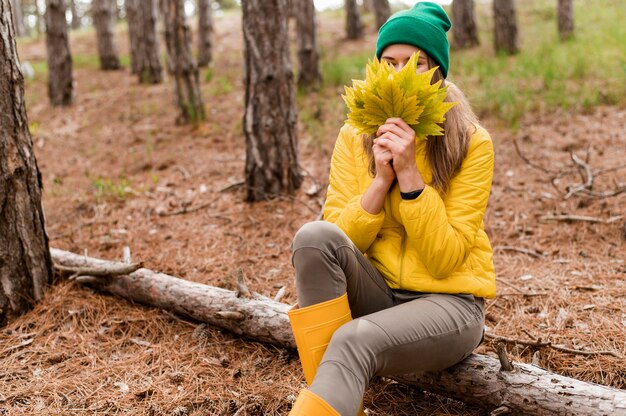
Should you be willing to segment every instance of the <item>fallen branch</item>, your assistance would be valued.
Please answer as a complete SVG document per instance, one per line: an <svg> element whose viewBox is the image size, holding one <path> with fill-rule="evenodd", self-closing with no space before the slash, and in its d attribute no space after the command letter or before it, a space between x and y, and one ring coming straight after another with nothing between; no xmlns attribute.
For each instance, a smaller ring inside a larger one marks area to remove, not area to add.
<svg viewBox="0 0 626 416"><path fill-rule="evenodd" d="M545 221L556 221L575 222L573 221L585 222L600 223L609 224L619 220L624 216L615 216L605 219L594 217L578 215L560 215L552 216L549 215L545 216L541 216L538 220Z"/></svg>
<svg viewBox="0 0 626 416"><path fill-rule="evenodd" d="M534 250L526 249L518 247L510 246L495 246L492 248L496 251L513 251L529 255L529 256L537 258L541 258L544 257L544 254L538 251Z"/></svg>
<svg viewBox="0 0 626 416"><path fill-rule="evenodd" d="M111 277L130 274L143 267L143 263L128 264L124 263L110 263L112 264L90 267L76 267L66 266L58 264L54 264L54 268L61 273L71 273L68 279L72 280L80 276L105 277Z"/></svg>
<svg viewBox="0 0 626 416"><path fill-rule="evenodd" d="M394 377L398 381L412 385L434 393L464 401L490 410L506 407L516 413L538 415L612 415L626 412L626 391L577 380L546 371L527 364L515 363L513 371L501 372L499 359L481 355L472 355L462 362L444 371L433 373L419 373ZM251 298L237 297L236 292L192 282L144 269L139 269L130 275L109 279L99 279L92 284L95 288L142 303L172 311L231 331L245 337L290 348L295 346L287 315L290 306L253 293ZM87 257L52 248L51 253L56 263L72 267L98 267L115 263Z"/></svg>
<svg viewBox="0 0 626 416"><path fill-rule="evenodd" d="M572 349L551 343L552 342L538 340L528 341L505 337L485 332L485 339L490 339L499 343L506 343L518 345L524 345L538 348L547 347L563 352L571 354L588 356L591 355L610 355L618 358L622 358L621 355L613 351L589 351Z"/></svg>

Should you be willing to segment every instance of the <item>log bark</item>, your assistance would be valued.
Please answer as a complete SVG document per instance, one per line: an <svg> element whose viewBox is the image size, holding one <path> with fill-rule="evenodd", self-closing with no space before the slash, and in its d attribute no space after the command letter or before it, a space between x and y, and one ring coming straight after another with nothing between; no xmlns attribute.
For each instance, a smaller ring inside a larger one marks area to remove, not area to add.
<svg viewBox="0 0 626 416"><path fill-rule="evenodd" d="M168 60L168 69L174 80L174 90L180 112L177 122L182 123L197 123L205 119L205 111L200 89L198 68L191 50L191 31L185 17L183 0L164 0L162 4L164 15L165 37Z"/></svg>
<svg viewBox="0 0 626 416"><path fill-rule="evenodd" d="M53 276L52 266L45 229L45 220L41 200L42 181L33 150L32 140L29 132L28 121L24 99L24 80L20 67L15 40L15 34L8 0L0 0L0 327L29 309L32 301L36 301L42 298Z"/></svg>
<svg viewBox="0 0 626 416"><path fill-rule="evenodd" d="M210 0L198 0L197 4L198 6L198 67L206 67L212 62L212 40L211 38L213 30L212 12Z"/></svg>
<svg viewBox="0 0 626 416"><path fill-rule="evenodd" d="M574 15L573 0L558 0L558 9L557 13L558 29L559 36L562 41L572 38L574 34Z"/></svg>
<svg viewBox="0 0 626 416"><path fill-rule="evenodd" d="M353 40L361 38L363 35L363 25L356 1L357 0L345 0L346 24L346 34L347 38Z"/></svg>
<svg viewBox="0 0 626 416"><path fill-rule="evenodd" d="M50 101L53 106L72 105L74 95L72 68L72 59L69 45L67 24L65 15L66 11L65 0L46 0L46 9L45 13L46 29L46 41L48 60L48 93Z"/></svg>
<svg viewBox="0 0 626 416"><path fill-rule="evenodd" d="M244 120L243 125L246 142L246 164L245 168L247 201L252 202L270 199L280 195L293 193L303 183L298 162L295 96L295 89L289 52L288 21L286 11L286 0L243 0L242 7L244 40L245 80L246 87Z"/></svg>
<svg viewBox="0 0 626 416"><path fill-rule="evenodd" d="M519 52L518 37L518 30L516 13L515 9L514 0L493 0L494 28L494 44L496 52L504 52L511 55L515 54Z"/></svg>
<svg viewBox="0 0 626 416"><path fill-rule="evenodd" d="M319 50L316 33L316 14L313 0L297 0L295 9L297 37L298 39L298 60L299 64L298 73L298 86L304 88L313 88L318 87L322 80L319 58Z"/></svg>
<svg viewBox="0 0 626 416"><path fill-rule="evenodd" d="M459 364L441 372L415 374L393 377L399 381L438 394L477 405L488 410L506 407L513 413L535 415L609 415L626 414L626 391L569 378L524 363L514 363L514 371L500 371L500 362L496 358L474 354ZM94 279L90 285L106 292L142 303L166 309L230 330L239 335L283 347L294 348L295 344L287 316L290 306L255 294L250 297L238 297L236 292L226 290L187 281L145 269L141 269L128 276ZM101 267L117 263L87 257L56 249L51 249L52 257L57 264L70 267Z"/></svg>
<svg viewBox="0 0 626 416"><path fill-rule="evenodd" d="M121 68L114 36L114 28L116 20L117 6L115 0L93 0L92 5L92 14L96 35L101 70L116 70Z"/></svg>
<svg viewBox="0 0 626 416"><path fill-rule="evenodd" d="M453 47L461 49L470 48L479 45L479 41L476 21L474 0L454 0L452 4L452 19L453 23L452 27L453 33Z"/></svg>
<svg viewBox="0 0 626 416"><path fill-rule="evenodd" d="M72 30L75 30L80 28L81 24L81 20L76 3L77 0L69 0L70 10L72 16L70 25Z"/></svg>

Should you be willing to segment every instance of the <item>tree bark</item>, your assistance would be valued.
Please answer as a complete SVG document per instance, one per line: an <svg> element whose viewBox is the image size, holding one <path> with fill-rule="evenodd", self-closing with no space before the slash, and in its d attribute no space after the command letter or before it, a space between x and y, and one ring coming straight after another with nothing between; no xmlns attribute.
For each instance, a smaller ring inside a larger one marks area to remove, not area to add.
<svg viewBox="0 0 626 416"><path fill-rule="evenodd" d="M42 181L33 150L24 100L24 80L20 67L15 40L15 34L10 9L9 0L0 0L0 326L4 326L10 320L20 315L29 309L32 301L37 301L42 298L48 285L52 281L53 273L47 235L45 231L45 220L41 200Z"/></svg>
<svg viewBox="0 0 626 416"><path fill-rule="evenodd" d="M134 76L140 74L139 66L140 64L140 48L141 36L143 35L142 26L142 22L140 18L140 0L125 0L124 4L126 16L129 39L129 46L131 66L131 72Z"/></svg>
<svg viewBox="0 0 626 416"><path fill-rule="evenodd" d="M558 28L559 36L561 40L566 40L572 38L574 34L574 15L573 0L558 0L558 13L557 11L558 19Z"/></svg>
<svg viewBox="0 0 626 416"><path fill-rule="evenodd" d="M160 53L160 46L157 27L159 12L157 0L131 0L136 4L135 8L137 12L136 21L138 28L135 32L137 39L136 73L140 83L151 84L161 83L163 80L163 70Z"/></svg>
<svg viewBox="0 0 626 416"><path fill-rule="evenodd" d="M65 14L66 10L65 0L46 0L46 10L45 14L46 24L46 40L48 59L48 93L51 104L55 106L66 105L70 105L73 101L73 91L72 60L68 38L68 32Z"/></svg>
<svg viewBox="0 0 626 416"><path fill-rule="evenodd" d="M212 13L210 0L198 0L197 4L198 6L198 67L206 67L212 62L212 42L211 38L213 30Z"/></svg>
<svg viewBox="0 0 626 416"><path fill-rule="evenodd" d="M376 29L379 29L387 20L391 16L391 11L389 3L389 0L373 0L373 8L376 20Z"/></svg>
<svg viewBox="0 0 626 416"><path fill-rule="evenodd" d="M352 40L361 38L363 35L363 25L361 19L360 13L356 4L356 0L345 0L346 20L346 30L347 38Z"/></svg>
<svg viewBox="0 0 626 416"><path fill-rule="evenodd" d="M319 49L316 36L316 14L313 0L297 0L296 19L297 29L299 70L298 75L298 85L303 88L316 87L321 83L322 79L319 60Z"/></svg>
<svg viewBox="0 0 626 416"><path fill-rule="evenodd" d="M519 52L518 39L518 31L516 14L514 0L493 0L494 26L495 35L494 38L495 48L496 52L504 52L510 55L515 54Z"/></svg>
<svg viewBox="0 0 626 416"><path fill-rule="evenodd" d="M98 50L100 62L100 68L103 70L116 70L121 68L114 36L114 30L116 19L117 4L115 0L92 0L92 15L94 24L96 31Z"/></svg>
<svg viewBox="0 0 626 416"><path fill-rule="evenodd" d="M69 0L71 14L72 14L71 24L70 25L72 30L75 30L80 28L81 24L81 19L76 6L76 1L78 0Z"/></svg>
<svg viewBox="0 0 626 416"><path fill-rule="evenodd" d="M168 61L168 69L174 80L174 89L180 111L178 123L196 123L206 118L200 89L198 68L191 51L191 32L185 18L183 0L164 0L162 4L164 13L165 33Z"/></svg>
<svg viewBox="0 0 626 416"><path fill-rule="evenodd" d="M12 0L8 3L11 3L12 10L13 16L13 22L15 26L15 33L17 37L26 36L28 33L24 21L24 15L22 1L20 0Z"/></svg>
<svg viewBox="0 0 626 416"><path fill-rule="evenodd" d="M244 130L246 142L246 160L245 173L247 189L246 200L251 202L269 199L285 193L291 193L300 187L302 179L298 162L297 132L296 128L297 116L295 104L295 92L292 68L290 63L288 30L286 8L287 0L244 0L242 3L246 92L245 97Z"/></svg>
<svg viewBox="0 0 626 416"><path fill-rule="evenodd" d="M547 415L612 415L623 414L626 410L626 391L568 378L524 363L514 363L514 370L509 372L501 371L498 359L481 355L474 355L453 367L440 372L405 375L393 378L403 383L413 385L428 391L476 405L489 410L508 408L511 414ZM256 294L247 294L248 290L231 291L191 282L145 269L141 269L128 276L86 279L88 283L97 289L141 303L169 310L231 331L241 336L284 347L296 348L287 315L290 306ZM52 257L57 264L70 267L100 267L120 264L87 257L52 248Z"/></svg>
<svg viewBox="0 0 626 416"><path fill-rule="evenodd" d="M452 19L453 23L452 27L453 33L453 47L461 49L470 48L479 45L479 41L475 15L475 9L474 0L454 0L452 4Z"/></svg>

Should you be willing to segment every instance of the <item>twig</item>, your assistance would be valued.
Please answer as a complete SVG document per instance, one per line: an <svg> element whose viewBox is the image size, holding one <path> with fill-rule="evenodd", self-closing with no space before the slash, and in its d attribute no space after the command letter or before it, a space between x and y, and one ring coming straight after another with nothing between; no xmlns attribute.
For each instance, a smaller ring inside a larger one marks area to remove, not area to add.
<svg viewBox="0 0 626 416"><path fill-rule="evenodd" d="M501 366L500 372L501 371L512 371L515 369L514 368L509 359L507 353L505 344L499 341L496 345L496 350Z"/></svg>
<svg viewBox="0 0 626 416"><path fill-rule="evenodd" d="M243 270L240 267L236 272L236 288L237 286L236 295L237 297L252 298L252 295L247 286Z"/></svg>
<svg viewBox="0 0 626 416"><path fill-rule="evenodd" d="M514 251L529 255L536 258L540 258L544 256L544 254L538 251L511 246L495 246L494 245L493 250L512 251Z"/></svg>
<svg viewBox="0 0 626 416"><path fill-rule="evenodd" d="M560 174L561 172L550 170L542 166L536 164L530 160L524 155L522 153L517 142L517 140L513 140L513 143L517 153L520 158L528 165L545 173L552 174Z"/></svg>
<svg viewBox="0 0 626 416"><path fill-rule="evenodd" d="M214 203L212 202L207 202L209 203L202 204L198 206L191 208L184 207L183 209L175 211L167 212L163 212L159 213L159 216L172 216L191 213L194 212L207 208Z"/></svg>
<svg viewBox="0 0 626 416"><path fill-rule="evenodd" d="M577 350L552 344L551 342L538 340L534 341L527 341L505 337L485 332L485 337L499 343L504 343L524 345L538 348L547 347L563 352L579 355L610 355L618 358L622 358L621 355L613 351L587 351Z"/></svg>
<svg viewBox="0 0 626 416"><path fill-rule="evenodd" d="M605 219L595 217L575 215L559 215L553 216L547 215L539 218L539 220L546 221L564 221L569 222L576 221L585 222L600 223L609 224L619 220L624 216L621 215L612 217Z"/></svg>
<svg viewBox="0 0 626 416"><path fill-rule="evenodd" d="M282 286L277 293L274 298L274 301L279 302L280 302L286 293L286 286Z"/></svg>
<svg viewBox="0 0 626 416"><path fill-rule="evenodd" d="M239 181L241 182L236 182L218 190L218 192L222 193L225 192L232 190L245 185L245 181Z"/></svg>
<svg viewBox="0 0 626 416"><path fill-rule="evenodd" d="M141 261L140 263L128 264L119 263L107 266L97 267L71 267L54 264L54 268L61 273L72 273L68 279L73 280L80 276L102 277L122 275L128 275L143 267L143 263Z"/></svg>
<svg viewBox="0 0 626 416"><path fill-rule="evenodd" d="M573 186L568 187L568 191L563 198L567 199L579 192L588 191L592 191L593 181L593 174L589 164L577 157L574 153L570 153L570 157L572 161L577 167L583 183L579 185Z"/></svg>

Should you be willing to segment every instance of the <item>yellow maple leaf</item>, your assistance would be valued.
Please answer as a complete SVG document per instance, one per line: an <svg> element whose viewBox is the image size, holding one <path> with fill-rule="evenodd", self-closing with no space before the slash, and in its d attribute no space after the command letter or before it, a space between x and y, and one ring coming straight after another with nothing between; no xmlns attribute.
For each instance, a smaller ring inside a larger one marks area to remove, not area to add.
<svg viewBox="0 0 626 416"><path fill-rule="evenodd" d="M447 87L440 88L441 81L431 85L431 81L436 68L419 74L416 71L419 53L412 55L409 61L401 70L396 72L392 65L380 61L376 58L368 62L366 69L366 80L353 80L352 87L345 86L345 95L342 96L349 110L347 123L355 128L359 134L374 134L377 130L388 118L397 117L401 118L415 130L417 138L425 139L429 136L444 135L441 125L445 119L445 113L457 103L443 102L447 96Z"/></svg>

